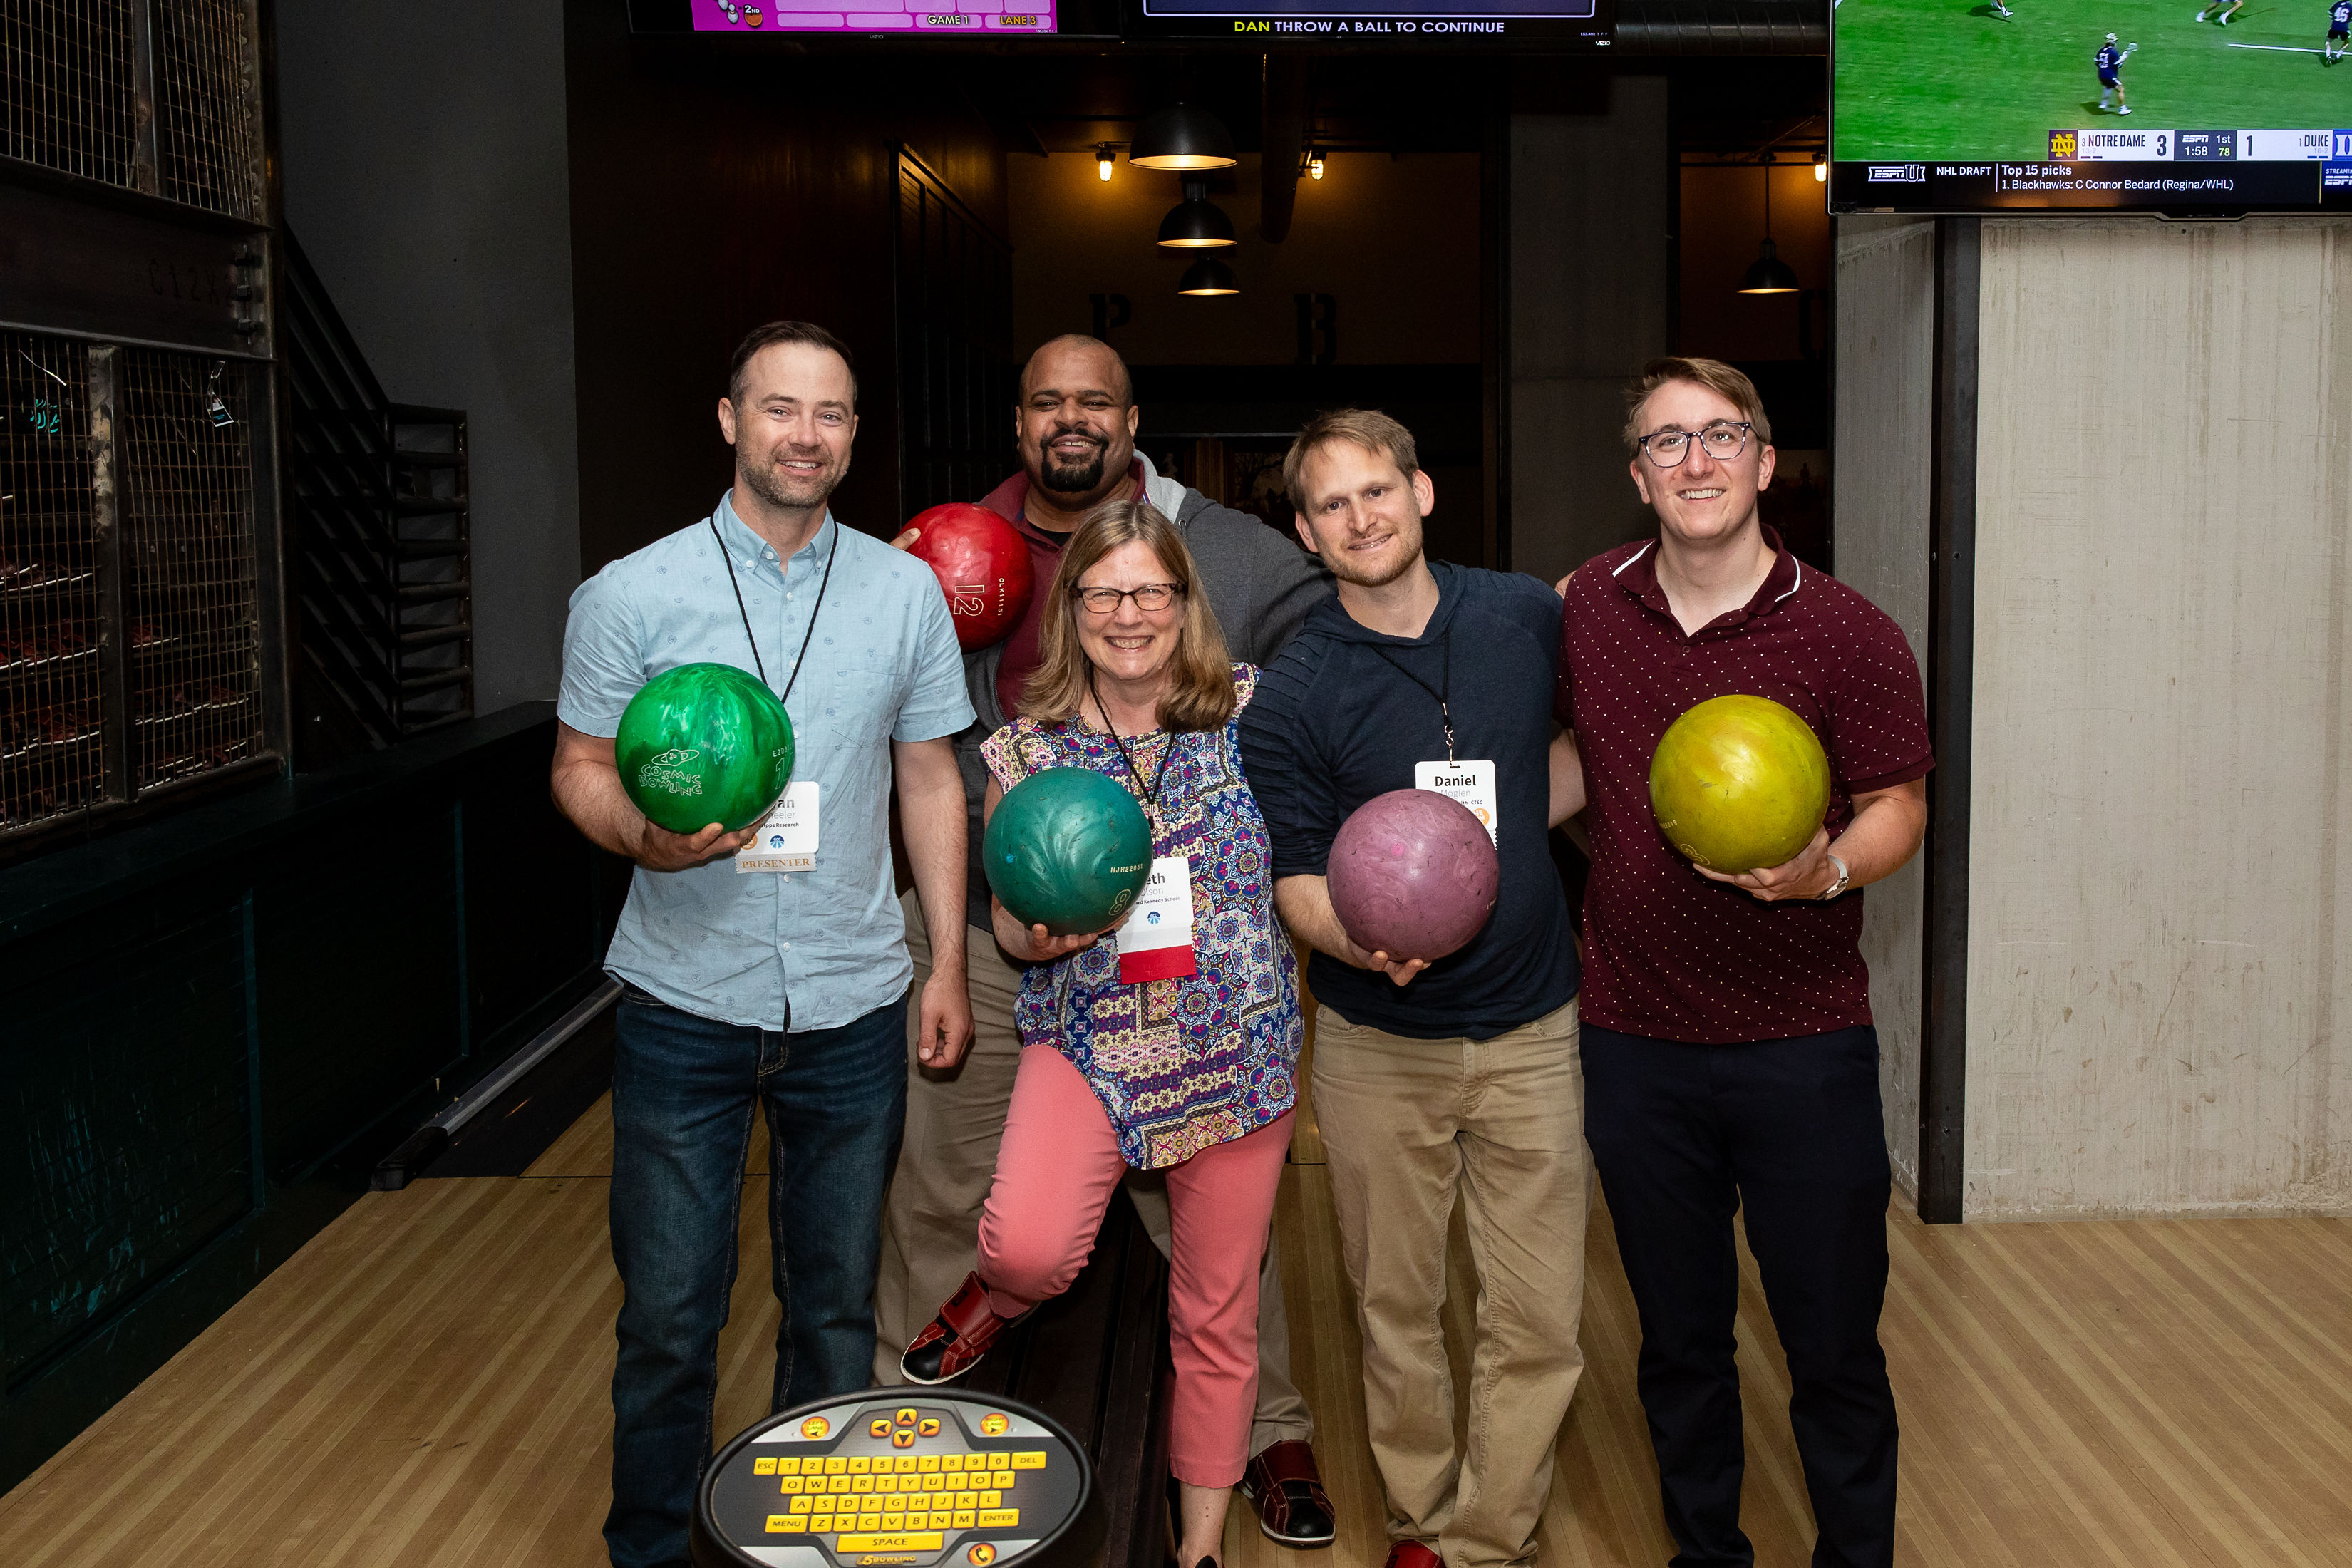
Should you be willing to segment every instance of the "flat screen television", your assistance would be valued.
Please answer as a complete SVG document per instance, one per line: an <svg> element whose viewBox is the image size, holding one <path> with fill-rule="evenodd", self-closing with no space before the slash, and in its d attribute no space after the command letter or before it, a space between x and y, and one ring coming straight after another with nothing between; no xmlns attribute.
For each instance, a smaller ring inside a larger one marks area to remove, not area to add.
<svg viewBox="0 0 2352 1568"><path fill-rule="evenodd" d="M2218 216L2232 212L2352 210L2352 47L2351 0L1839 0L1832 10L1830 206L1835 212L2139 211Z"/></svg>

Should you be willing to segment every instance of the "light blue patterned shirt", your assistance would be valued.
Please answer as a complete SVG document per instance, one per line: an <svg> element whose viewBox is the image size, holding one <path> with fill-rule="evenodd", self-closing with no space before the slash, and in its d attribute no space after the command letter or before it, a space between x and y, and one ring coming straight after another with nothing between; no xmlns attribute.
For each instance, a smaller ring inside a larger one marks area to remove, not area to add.
<svg viewBox="0 0 2352 1568"><path fill-rule="evenodd" d="M730 490L714 514L741 586L741 614L708 519L607 565L572 595L558 715L583 734L614 736L627 702L651 677L681 664L708 661L755 668L743 625L747 616L772 688L782 695L805 635L808 649L786 702L796 744L793 780L817 782L820 841L814 871L738 873L730 858L675 874L637 869L606 961L610 973L688 1012L727 1023L806 1031L843 1026L898 998L912 980L887 845L887 803L893 775L888 743L950 738L973 722L958 643L938 581L921 562L828 518L786 563L734 513ZM817 601L829 553L838 551L820 610Z"/></svg>

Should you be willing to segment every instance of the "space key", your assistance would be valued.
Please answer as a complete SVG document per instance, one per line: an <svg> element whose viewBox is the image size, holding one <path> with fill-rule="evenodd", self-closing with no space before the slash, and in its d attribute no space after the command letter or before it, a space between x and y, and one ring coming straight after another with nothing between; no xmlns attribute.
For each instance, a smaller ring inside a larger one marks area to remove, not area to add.
<svg viewBox="0 0 2352 1568"><path fill-rule="evenodd" d="M907 1550L937 1550L943 1546L943 1532L906 1532L908 1533L842 1534L837 1550L843 1552L861 1552Z"/></svg>

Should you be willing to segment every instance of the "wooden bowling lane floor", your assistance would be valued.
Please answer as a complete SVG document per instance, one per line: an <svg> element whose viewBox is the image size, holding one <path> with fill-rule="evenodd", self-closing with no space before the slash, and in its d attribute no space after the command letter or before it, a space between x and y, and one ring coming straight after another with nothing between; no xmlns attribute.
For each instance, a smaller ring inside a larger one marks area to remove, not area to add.
<svg viewBox="0 0 2352 1568"><path fill-rule="evenodd" d="M604 1233L610 1120L600 1105L521 1177L434 1180L366 1197L80 1438L0 1501L0 1563L11 1568L591 1568L603 1562L613 1317L619 1300ZM2014 1568L2352 1565L2352 1225L2322 1219L1927 1227L1890 1215L1894 1272L1883 1331L1905 1420L1899 1563ZM1595 1207L1582 1340L1589 1367L1562 1437L1538 1557L1549 1568L1663 1564L1669 1555L1633 1376L1638 1331L1603 1210ZM1339 1543L1327 1553L1290 1553L1265 1542L1237 1510L1227 1535L1227 1568L1381 1568L1387 1542L1363 1423L1356 1330L1322 1166L1293 1163L1279 1205L1296 1375L1317 1412L1323 1468L1341 1517ZM1784 1408L1788 1386L1752 1262L1744 1256L1738 1354L1748 1395L1746 1523L1765 1568L1799 1568L1811 1531ZM763 1412L777 1311L767 1289L762 1181L747 1179L740 1279L721 1354L720 1435L731 1434ZM1475 1289L1457 1258L1447 1329L1458 1361Z"/></svg>

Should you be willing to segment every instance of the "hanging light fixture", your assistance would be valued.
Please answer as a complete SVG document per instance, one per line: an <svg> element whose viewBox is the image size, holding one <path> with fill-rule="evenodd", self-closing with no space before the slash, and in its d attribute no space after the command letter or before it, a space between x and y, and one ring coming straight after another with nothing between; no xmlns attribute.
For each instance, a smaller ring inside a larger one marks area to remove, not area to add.
<svg viewBox="0 0 2352 1568"><path fill-rule="evenodd" d="M1142 122L1130 147L1129 163L1137 167L1175 172L1234 167L1237 162L1230 132L1212 113L1182 103L1154 112Z"/></svg>
<svg viewBox="0 0 2352 1568"><path fill-rule="evenodd" d="M1095 151L1099 180L1107 183L1112 178L1115 157L1115 149L1112 143L1105 142L1097 145Z"/></svg>
<svg viewBox="0 0 2352 1568"><path fill-rule="evenodd" d="M1231 219L1223 210L1208 200L1206 181L1188 179L1182 183L1184 199L1164 216L1156 243L1162 248L1176 250L1223 248L1237 244Z"/></svg>
<svg viewBox="0 0 2352 1568"><path fill-rule="evenodd" d="M1778 258L1776 246L1770 236L1770 175L1773 165L1770 154L1767 153L1763 165L1765 176L1765 236L1760 244L1759 258L1748 269L1742 285L1737 291L1743 294L1762 295L1796 292L1801 286L1793 270Z"/></svg>
<svg viewBox="0 0 2352 1568"><path fill-rule="evenodd" d="M1179 294L1199 297L1216 297L1234 295L1240 291L1235 275L1224 261L1213 256L1204 256L1187 269L1179 284Z"/></svg>
<svg viewBox="0 0 2352 1568"><path fill-rule="evenodd" d="M1324 177L1325 170L1325 161L1323 153L1319 151L1310 148L1307 153L1307 172L1311 179L1318 181Z"/></svg>
<svg viewBox="0 0 2352 1568"><path fill-rule="evenodd" d="M1817 183L1827 183L1828 170L1825 154L1816 154L1812 167L1813 175Z"/></svg>

